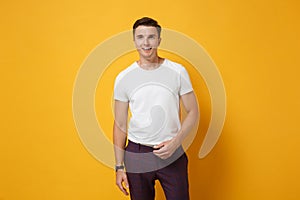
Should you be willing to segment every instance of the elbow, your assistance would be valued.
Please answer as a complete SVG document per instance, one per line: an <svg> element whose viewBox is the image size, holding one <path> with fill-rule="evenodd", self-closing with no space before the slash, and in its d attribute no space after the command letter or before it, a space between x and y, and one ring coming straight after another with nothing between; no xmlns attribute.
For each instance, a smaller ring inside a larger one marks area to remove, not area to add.
<svg viewBox="0 0 300 200"><path fill-rule="evenodd" d="M189 114L191 115L194 120L193 119L194 123L198 121L200 118L200 113L198 107L199 106L195 106L194 108L190 110Z"/></svg>
<svg viewBox="0 0 300 200"><path fill-rule="evenodd" d="M116 130L117 132L121 132L119 131L126 133L127 127L126 123L119 122L115 120L114 123L114 130Z"/></svg>

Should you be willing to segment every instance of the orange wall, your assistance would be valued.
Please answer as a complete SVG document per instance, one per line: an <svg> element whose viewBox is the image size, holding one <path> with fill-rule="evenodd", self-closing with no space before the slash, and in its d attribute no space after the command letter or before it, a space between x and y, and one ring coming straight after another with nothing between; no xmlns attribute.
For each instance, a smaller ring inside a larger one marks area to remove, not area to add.
<svg viewBox="0 0 300 200"><path fill-rule="evenodd" d="M0 42L1 46L0 55L1 71L0 75L1 107L0 168L0 199L6 200L25 199L31 200L76 199L126 199L114 185L114 171L100 163L87 152L79 138L74 124L72 110L72 95L75 78L83 61L96 46L111 36L131 28L132 24L137 18L148 15L158 20L162 26L184 33L194 39L205 48L217 64L224 81L227 97L227 115L223 132L213 151L204 159L198 159L198 152L209 122L209 95L201 78L189 63L177 55L161 51L162 55L181 62L187 66L196 91L201 109L202 119L196 139L188 150L191 195L192 199L219 200L242 200L265 199L280 200L284 199L295 200L300 198L299 182L300 178L299 115L300 111L299 78L300 67L299 55L300 49L299 2L290 0L282 1L236 1L203 1L199 0L181 1L173 0L144 2L140 1L53 1L49 2L28 0L2 2L0 7L1 23ZM135 56L128 55L117 60L109 67L116 73ZM109 138L113 118L107 118L107 123L100 122ZM96 108L98 116L103 104L97 89L96 98ZM158 188L157 199L163 199L162 190ZM106 75L103 80L113 77Z"/></svg>

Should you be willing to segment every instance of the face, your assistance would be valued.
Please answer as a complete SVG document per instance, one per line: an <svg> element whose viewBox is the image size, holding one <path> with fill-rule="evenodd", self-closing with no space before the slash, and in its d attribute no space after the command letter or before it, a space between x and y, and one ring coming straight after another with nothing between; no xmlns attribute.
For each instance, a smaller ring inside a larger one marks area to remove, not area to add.
<svg viewBox="0 0 300 200"><path fill-rule="evenodd" d="M157 47L159 46L161 38L159 38L157 29L155 28L157 27L145 26L139 26L135 29L134 42L136 47L139 53L140 57L146 59L150 59L156 56L157 56Z"/></svg>

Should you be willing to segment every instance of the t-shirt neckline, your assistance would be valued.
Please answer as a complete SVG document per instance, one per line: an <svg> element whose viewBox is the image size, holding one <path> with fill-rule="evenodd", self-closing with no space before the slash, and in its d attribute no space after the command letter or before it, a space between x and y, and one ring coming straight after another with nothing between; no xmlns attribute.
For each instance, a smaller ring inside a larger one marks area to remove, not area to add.
<svg viewBox="0 0 300 200"><path fill-rule="evenodd" d="M162 67L165 63L167 60L165 57L163 61L157 68L153 69L147 70L143 68L139 65L137 61L135 61L135 65L138 66L136 67L143 71L147 72L151 72L158 71L161 67L162 69Z"/></svg>

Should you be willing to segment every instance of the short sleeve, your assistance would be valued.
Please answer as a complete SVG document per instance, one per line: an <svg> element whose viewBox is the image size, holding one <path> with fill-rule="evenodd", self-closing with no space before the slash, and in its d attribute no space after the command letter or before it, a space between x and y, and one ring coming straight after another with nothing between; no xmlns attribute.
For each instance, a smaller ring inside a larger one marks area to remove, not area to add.
<svg viewBox="0 0 300 200"><path fill-rule="evenodd" d="M117 100L125 102L128 102L129 101L128 96L126 93L126 89L125 84L122 84L122 78L119 76L117 76L114 83L114 99Z"/></svg>
<svg viewBox="0 0 300 200"><path fill-rule="evenodd" d="M188 73L184 67L182 67L180 71L180 86L179 95L181 96L194 90L193 89L190 79L190 78Z"/></svg>

